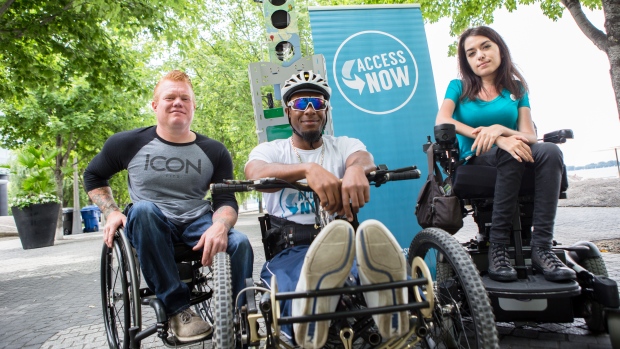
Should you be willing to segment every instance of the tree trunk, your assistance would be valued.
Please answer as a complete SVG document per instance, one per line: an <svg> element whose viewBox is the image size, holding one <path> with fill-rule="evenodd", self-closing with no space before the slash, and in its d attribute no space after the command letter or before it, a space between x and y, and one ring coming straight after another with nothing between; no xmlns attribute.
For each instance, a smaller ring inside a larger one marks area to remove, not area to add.
<svg viewBox="0 0 620 349"><path fill-rule="evenodd" d="M619 121L620 119L620 45L619 41L620 37L620 2L617 0L602 0L603 13L605 17L604 32L593 26L582 11L580 0L561 0L561 3L566 7L581 31L601 50L607 54L610 64L610 76L615 95Z"/></svg>
<svg viewBox="0 0 620 349"><path fill-rule="evenodd" d="M57 221L56 240L62 240L64 237L63 231L62 210L64 200L63 199L63 175L62 170L63 166L62 145L62 136L58 135L56 137L56 148L57 152L56 157L56 162L54 172L55 179L57 192L57 195L61 202L59 209L59 213Z"/></svg>
<svg viewBox="0 0 620 349"><path fill-rule="evenodd" d="M605 29L607 33L607 38L608 48L607 53L611 67L610 72L612 84L614 91L620 120L620 39L620 2L616 0L603 0L602 2L605 19Z"/></svg>

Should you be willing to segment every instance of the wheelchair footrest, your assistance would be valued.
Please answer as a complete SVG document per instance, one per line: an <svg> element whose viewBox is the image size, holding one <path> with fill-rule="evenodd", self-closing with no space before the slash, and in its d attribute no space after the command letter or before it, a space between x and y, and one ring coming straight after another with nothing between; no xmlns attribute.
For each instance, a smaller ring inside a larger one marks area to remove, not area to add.
<svg viewBox="0 0 620 349"><path fill-rule="evenodd" d="M543 274L527 275L527 278L509 282L502 282L491 280L487 275L482 278L485 287L489 295L496 321L570 322L574 322L573 297L581 295L581 288L577 282L572 280L563 282L552 282L545 280Z"/></svg>
<svg viewBox="0 0 620 349"><path fill-rule="evenodd" d="M492 280L486 275L482 277L483 284L489 295L504 298L527 299L556 298L560 298L576 296L581 293L581 288L577 282L572 280L561 282L555 282L547 281L542 274L537 274L533 275L529 275L524 279L519 279L516 281L505 282Z"/></svg>
<svg viewBox="0 0 620 349"><path fill-rule="evenodd" d="M281 300L316 297L341 295L346 294L353 294L365 292L384 290L390 290L396 288L401 288L415 286L422 286L427 285L428 281L426 278L418 278L416 279L393 282L375 284L365 285L347 286L339 288L314 290L291 292L282 292L275 295L275 300Z"/></svg>
<svg viewBox="0 0 620 349"><path fill-rule="evenodd" d="M316 314L294 317L286 317L278 319L278 325L287 324L321 321L345 318L353 317L370 316L376 314L390 313L428 308L429 308L430 304L425 301L422 302L410 303L406 304L389 306L360 309L335 313Z"/></svg>
<svg viewBox="0 0 620 349"><path fill-rule="evenodd" d="M170 336L164 339L163 340L164 345L171 348L180 348L190 346L199 343L201 343L212 338L212 334L205 338L198 340L195 341L181 342L178 341L175 336Z"/></svg>

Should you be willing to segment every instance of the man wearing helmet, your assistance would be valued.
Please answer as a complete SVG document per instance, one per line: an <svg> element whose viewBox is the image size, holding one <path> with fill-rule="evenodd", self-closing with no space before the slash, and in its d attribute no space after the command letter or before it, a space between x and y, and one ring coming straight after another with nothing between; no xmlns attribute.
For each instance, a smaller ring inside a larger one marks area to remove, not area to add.
<svg viewBox="0 0 620 349"><path fill-rule="evenodd" d="M319 231L315 226L315 204L312 196L292 189L284 189L265 193L264 197L271 226L294 237L293 242L266 262L261 273L261 278L269 287L273 275L277 278L278 292L299 291L342 287L350 273L356 280L359 269L359 278L362 284L402 280L406 279L406 264L399 245L384 225L374 219L363 222L356 231L349 222L353 222L354 216L370 199L369 183L365 175L376 168L373 158L360 140L343 136L337 137L322 134L326 126L331 89L321 76L311 71L302 71L288 78L281 88L283 105L293 132L292 137L260 144L251 151L244 173L248 179L275 177L291 182L305 180L318 196L323 209L331 215L345 216L347 220L335 220ZM321 348L327 340L329 321L311 323L299 323L282 327L282 332L305 348ZM289 300L280 305L283 317L335 312L339 296ZM408 331L408 317L404 313L373 315L381 334L385 339ZM407 303L406 289L373 292L365 295L369 307L374 307ZM382 266L373 264L380 255ZM357 264L352 263L357 253Z"/></svg>

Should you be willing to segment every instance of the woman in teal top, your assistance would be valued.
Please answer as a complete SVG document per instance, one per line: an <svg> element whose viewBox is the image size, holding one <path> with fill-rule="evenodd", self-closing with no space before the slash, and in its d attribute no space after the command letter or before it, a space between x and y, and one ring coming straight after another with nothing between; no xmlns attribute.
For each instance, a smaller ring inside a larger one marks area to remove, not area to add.
<svg viewBox="0 0 620 349"><path fill-rule="evenodd" d="M451 80L436 119L436 124L451 123L456 127L461 159L467 160L467 164L492 166L497 168L489 252L489 275L493 280L512 281L517 279L517 273L510 263L507 249L510 241L513 214L516 208L521 179L527 166L535 169L535 189L533 227L531 243L533 267L544 274L547 280L558 281L576 278L575 272L560 261L552 250L553 228L559 196L563 164L562 154L557 145L549 143L538 143L535 129L531 117L527 84L512 62L509 50L501 36L489 27L482 26L468 29L461 35L458 45L458 58L461 80Z"/></svg>

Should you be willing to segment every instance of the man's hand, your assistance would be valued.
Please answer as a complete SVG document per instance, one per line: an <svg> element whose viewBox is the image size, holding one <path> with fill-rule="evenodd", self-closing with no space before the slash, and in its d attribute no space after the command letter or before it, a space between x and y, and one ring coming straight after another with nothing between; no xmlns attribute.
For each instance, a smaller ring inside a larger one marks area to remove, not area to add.
<svg viewBox="0 0 620 349"><path fill-rule="evenodd" d="M472 145L471 150L476 150L476 156L477 156L491 149L496 142L497 138L505 132L506 128L498 124L487 127L480 127L476 128L471 132L475 137L474 143Z"/></svg>
<svg viewBox="0 0 620 349"><path fill-rule="evenodd" d="M116 204L113 198L111 188L107 186L94 189L88 192L89 197L93 202L99 208L106 219L106 223L104 227L103 238L105 244L110 248L112 248L113 244L114 235L117 229L125 226L127 218L121 211Z"/></svg>
<svg viewBox="0 0 620 349"><path fill-rule="evenodd" d="M118 211L113 211L108 214L106 219L106 223L103 229L103 239L105 244L111 249L113 245L113 241L116 230L120 228L125 226L127 218L122 212Z"/></svg>
<svg viewBox="0 0 620 349"><path fill-rule="evenodd" d="M360 208L370 201L370 186L363 167L359 166L349 166L346 171L342 181L342 187L341 187L343 207L339 214L346 216L348 221L352 222L354 218L354 214L358 213Z"/></svg>
<svg viewBox="0 0 620 349"><path fill-rule="evenodd" d="M503 137L499 137L496 144L499 148L504 150L512 155L516 160L520 162L524 161L533 163L534 161L532 154L531 149L527 143L527 139L525 137L514 135L515 136Z"/></svg>
<svg viewBox="0 0 620 349"><path fill-rule="evenodd" d="M213 225L206 230L201 237L196 246L193 247L194 252L203 249L203 254L201 262L205 266L211 266L214 257L217 253L226 251L228 239L228 231L230 230L223 222L217 221L213 223Z"/></svg>
<svg viewBox="0 0 620 349"><path fill-rule="evenodd" d="M331 214L341 211L343 202L340 189L341 185L341 180L318 164L313 164L309 169L306 174L307 183L314 191L318 196L322 207Z"/></svg>

